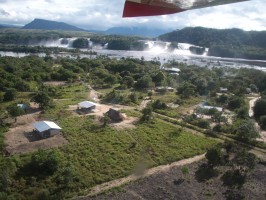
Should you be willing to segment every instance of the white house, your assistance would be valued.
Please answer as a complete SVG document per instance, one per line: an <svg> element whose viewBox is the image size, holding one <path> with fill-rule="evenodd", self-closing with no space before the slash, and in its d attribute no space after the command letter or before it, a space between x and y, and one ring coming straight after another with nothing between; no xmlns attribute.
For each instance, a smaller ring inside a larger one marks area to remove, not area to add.
<svg viewBox="0 0 266 200"><path fill-rule="evenodd" d="M34 132L35 132L41 136L41 137L45 138L53 136L59 133L62 128L58 126L58 125L53 122L49 121L40 121L33 124L34 129L35 128Z"/></svg>
<svg viewBox="0 0 266 200"><path fill-rule="evenodd" d="M84 112L82 113L87 113L96 108L96 104L92 102L88 101L85 101L78 103L78 110Z"/></svg>

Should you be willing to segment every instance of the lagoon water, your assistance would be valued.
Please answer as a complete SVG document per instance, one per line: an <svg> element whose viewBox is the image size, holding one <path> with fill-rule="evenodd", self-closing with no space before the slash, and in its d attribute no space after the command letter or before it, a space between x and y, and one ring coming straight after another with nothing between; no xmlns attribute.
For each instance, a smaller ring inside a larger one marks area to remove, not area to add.
<svg viewBox="0 0 266 200"><path fill-rule="evenodd" d="M189 49L190 45L191 44L179 43L177 48L171 52L168 51L168 47L169 43L165 42L147 41L146 42L148 49L144 51L132 51L114 50L110 50L106 49L107 43L104 47L100 48L97 46L93 46L89 49L82 49L82 52L79 54L72 54L67 52L63 52L58 54L49 55L55 58L58 57L67 57L75 59L76 57L83 58L88 58L93 59L97 56L85 54L88 51L93 51L97 52L97 55L103 55L119 59L128 57L141 59L142 57L146 60L155 60L160 61L162 65L170 60L174 60L178 62L182 62L191 65L197 65L201 67L219 67L242 68L252 68L257 69L262 71L266 71L266 61L262 60L253 60L234 58L223 58L219 57L207 56L208 48L203 55L196 55L191 53ZM6 52L0 51L0 56L24 57L32 54L24 53ZM64 47L55 44L61 44L56 41L54 42L47 43L43 46L50 47L55 47L53 46ZM41 57L45 57L47 55L44 53L40 53L36 54L33 54ZM64 48L70 48L67 44Z"/></svg>

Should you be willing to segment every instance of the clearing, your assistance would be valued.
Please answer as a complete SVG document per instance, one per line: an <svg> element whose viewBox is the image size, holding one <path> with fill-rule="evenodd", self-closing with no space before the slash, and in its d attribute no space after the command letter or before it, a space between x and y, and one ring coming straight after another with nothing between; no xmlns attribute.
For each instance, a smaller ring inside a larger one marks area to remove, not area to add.
<svg viewBox="0 0 266 200"><path fill-rule="evenodd" d="M54 148L62 145L67 143L67 141L63 136L61 133L53 137L48 138L44 139L41 138L37 135L32 132L33 128L32 125L36 120L39 114L39 113L40 112L36 113L25 115L18 117L16 123L15 123L13 128L10 128L8 132L5 135L5 142L7 145L6 149L6 153L9 154L25 153L35 151L41 148L41 149L45 149Z"/></svg>
<svg viewBox="0 0 266 200"><path fill-rule="evenodd" d="M185 200L196 199L202 200L209 199L222 200L226 199L226 194L230 193L230 188L222 184L221 175L214 177L203 179L203 174L200 173L200 167L203 163L203 161L199 162L190 164L186 166L188 170L188 174L183 174L181 165L173 166L166 170L164 170L159 173L152 174L151 176L143 178L115 190L107 192L103 194L92 197L83 197L82 200L102 200L107 199L122 200L126 199L137 200L141 199L148 200L171 199ZM265 165L261 164L258 164L248 178L246 183L240 188L236 190L238 193L246 197L246 199L252 199L261 200L265 199L266 171Z"/></svg>

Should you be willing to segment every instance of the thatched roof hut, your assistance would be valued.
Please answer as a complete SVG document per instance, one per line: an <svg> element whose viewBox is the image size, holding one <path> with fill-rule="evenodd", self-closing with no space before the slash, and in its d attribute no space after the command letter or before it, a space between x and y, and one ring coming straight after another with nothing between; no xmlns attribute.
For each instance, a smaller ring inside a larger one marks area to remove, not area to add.
<svg viewBox="0 0 266 200"><path fill-rule="evenodd" d="M112 121L119 122L124 120L125 118L125 117L120 111L113 108L110 108L108 112L107 113L109 117Z"/></svg>

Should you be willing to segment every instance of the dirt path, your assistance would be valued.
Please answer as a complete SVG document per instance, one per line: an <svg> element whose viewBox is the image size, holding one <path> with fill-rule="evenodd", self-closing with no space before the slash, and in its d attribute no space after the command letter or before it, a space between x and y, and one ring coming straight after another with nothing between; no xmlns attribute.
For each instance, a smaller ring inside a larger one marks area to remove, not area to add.
<svg viewBox="0 0 266 200"><path fill-rule="evenodd" d="M139 110L140 110L144 109L151 100L143 100L139 106Z"/></svg>
<svg viewBox="0 0 266 200"><path fill-rule="evenodd" d="M99 97L98 96L98 92L94 90L94 89L90 87L90 89L89 98L93 100L94 102L99 103L100 101Z"/></svg>
<svg viewBox="0 0 266 200"><path fill-rule="evenodd" d="M249 116L252 117L253 117L254 114L253 109L254 106L256 101L261 98L259 97L252 97L251 99L250 97L249 106ZM258 131L259 131L260 136L261 137L257 139L257 141L261 141L266 143L266 131L262 130L261 129L258 123L256 121L255 125Z"/></svg>
<svg viewBox="0 0 266 200"><path fill-rule="evenodd" d="M163 165L146 170L143 175L140 176L136 175L132 175L119 179L115 180L105 183L98 185L92 188L89 194L85 196L81 196L76 198L77 199L83 199L85 200L87 198L98 194L111 189L111 188L118 187L122 185L126 184L130 182L135 181L141 178L147 177L158 173L168 171L172 168L177 166L181 166L189 164L200 161L201 160L205 157L205 153L201 155L195 156L191 158L181 160L167 165Z"/></svg>
<svg viewBox="0 0 266 200"><path fill-rule="evenodd" d="M254 114L253 109L254 106L256 101L261 98L259 97L252 97L250 101L249 102L249 116L252 117L253 117Z"/></svg>

